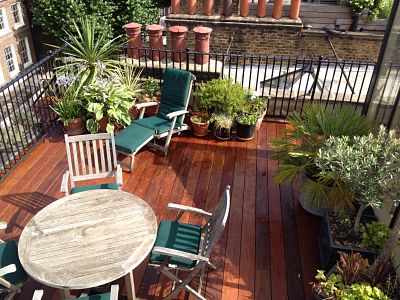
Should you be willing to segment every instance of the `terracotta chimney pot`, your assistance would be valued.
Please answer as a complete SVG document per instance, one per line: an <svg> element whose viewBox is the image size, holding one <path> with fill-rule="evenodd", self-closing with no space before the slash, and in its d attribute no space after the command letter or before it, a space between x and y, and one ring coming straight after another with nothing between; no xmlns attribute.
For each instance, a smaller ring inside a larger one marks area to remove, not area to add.
<svg viewBox="0 0 400 300"><path fill-rule="evenodd" d="M266 8L267 10L266 0L258 0L257 9L257 17L262 18L266 16Z"/></svg>
<svg viewBox="0 0 400 300"><path fill-rule="evenodd" d="M167 29L170 31L171 35L172 43L171 41L172 47L172 60L175 62L181 62L186 61L186 54L185 52L187 43L186 36L188 29L187 27L183 26L172 26Z"/></svg>
<svg viewBox="0 0 400 300"><path fill-rule="evenodd" d="M289 13L289 17L292 19L297 20L299 16L301 1L302 0L291 0L291 4Z"/></svg>
<svg viewBox="0 0 400 300"><path fill-rule="evenodd" d="M273 12L272 17L275 19L280 19L282 17L283 5L283 0L275 0L274 3Z"/></svg>
<svg viewBox="0 0 400 300"><path fill-rule="evenodd" d="M189 15L193 15L197 13L196 12L197 7L196 0L187 0L187 7L188 13Z"/></svg>
<svg viewBox="0 0 400 300"><path fill-rule="evenodd" d="M249 0L240 0L240 16L243 17L247 17L249 14Z"/></svg>
<svg viewBox="0 0 400 300"><path fill-rule="evenodd" d="M145 28L148 30L149 40L149 45L151 49L161 49L161 51L157 50L151 50L149 54L150 59L154 61L158 61L164 58L165 57L165 53L163 50L162 36L162 32L165 28L164 26L156 24L151 24L153 25L149 25Z"/></svg>
<svg viewBox="0 0 400 300"><path fill-rule="evenodd" d="M133 23L133 22L127 24L123 26L126 32L128 41L127 45L128 47L128 57L137 59L143 56L143 50L139 50L137 49L142 47L141 33L141 29L142 25L138 23Z"/></svg>
<svg viewBox="0 0 400 300"><path fill-rule="evenodd" d="M180 10L180 0L171 0L171 10L172 14L179 14Z"/></svg>
<svg viewBox="0 0 400 300"><path fill-rule="evenodd" d="M212 29L208 27L205 27L199 26L192 29L195 34L195 50L196 52L209 53L210 43L209 45L210 36ZM198 53L200 54L196 54L195 59L196 64L204 64L208 63L209 59L209 55L202 54Z"/></svg>
<svg viewBox="0 0 400 300"><path fill-rule="evenodd" d="M203 0L203 9L204 15L209 16L213 15L214 1L215 0Z"/></svg>
<svg viewBox="0 0 400 300"><path fill-rule="evenodd" d="M223 0L223 15L227 17L231 16L232 14L232 0Z"/></svg>

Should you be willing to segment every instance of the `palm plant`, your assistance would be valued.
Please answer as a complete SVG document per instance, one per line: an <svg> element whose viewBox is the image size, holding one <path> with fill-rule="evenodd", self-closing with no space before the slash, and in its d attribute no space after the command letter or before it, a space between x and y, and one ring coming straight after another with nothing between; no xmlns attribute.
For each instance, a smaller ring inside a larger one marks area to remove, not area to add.
<svg viewBox="0 0 400 300"><path fill-rule="evenodd" d="M132 93L135 98L143 91L142 86L141 80L140 76L143 70L131 64L123 64L123 65L119 67L115 70L116 80L119 84L123 86Z"/></svg>
<svg viewBox="0 0 400 300"><path fill-rule="evenodd" d="M62 40L66 45L66 58L63 65L58 68L58 72L65 75L72 75L74 79L79 81L79 86L89 85L96 77L110 76L119 64L116 56L118 48L124 44L120 36L110 39L106 32L99 31L99 26L96 19L90 19L86 17L78 21L74 21L73 24L75 31L74 33L66 32L67 39Z"/></svg>
<svg viewBox="0 0 400 300"><path fill-rule="evenodd" d="M316 165L315 160L318 151L326 139L331 136L345 136L366 135L378 126L370 116L361 116L353 107L345 105L339 108L331 109L325 109L321 104L311 104L304 108L302 114L295 112L288 119L291 129L287 129L287 138L274 138L271 143L276 152L273 157L281 162L279 166L278 171L274 177L275 182L279 184L292 181L298 175L304 175L308 178L304 181L303 190L312 206L318 207L322 204L328 205L332 203L340 204L339 200L343 200L342 204L347 205L353 199L342 188L339 181L324 182L318 175L319 171Z"/></svg>

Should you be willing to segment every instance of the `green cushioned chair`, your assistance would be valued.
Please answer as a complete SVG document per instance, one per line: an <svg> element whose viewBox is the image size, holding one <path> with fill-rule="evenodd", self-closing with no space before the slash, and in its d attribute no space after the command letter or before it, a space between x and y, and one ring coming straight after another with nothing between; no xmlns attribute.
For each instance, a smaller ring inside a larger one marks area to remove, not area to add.
<svg viewBox="0 0 400 300"><path fill-rule="evenodd" d="M84 300L118 300L118 296L119 286L117 285L113 285L111 286L111 290L109 293L105 293L96 295L92 295L83 297L75 298L66 298L63 300L71 300L75 299ZM43 295L43 290L36 290L34 293L32 300L41 300Z"/></svg>
<svg viewBox="0 0 400 300"><path fill-rule="evenodd" d="M65 135L65 139L68 164L68 171L64 174L61 185L61 191L66 195L96 189L121 189L122 183L122 169L117 163L117 155L114 137L114 133L100 133L98 134L90 134L74 136ZM96 179L102 179L105 178L114 178L115 182L105 183L75 187L75 182ZM68 182L70 182L71 190L68 186Z"/></svg>
<svg viewBox="0 0 400 300"><path fill-rule="evenodd" d="M20 262L18 255L18 251L16 243L13 241L5 241L0 240L0 293L9 293L4 299L8 300L13 298L15 294L20 293L24 282L28 279L27 273L24 270ZM0 229L4 229L8 226L5 222L0 222Z"/></svg>
<svg viewBox="0 0 400 300"><path fill-rule="evenodd" d="M116 147L118 152L131 157L130 165L119 161L121 165L129 166L131 173L133 170L134 156L144 145L148 145L162 151L166 155L168 150L172 135L188 129L188 125L183 123L184 115L188 113L187 109L190 97L192 87L195 77L190 72L172 68L166 68L164 72L162 88L158 114L153 117L143 118L146 107L159 104L156 102L140 103L135 106L140 110L139 119L132 121L132 123L120 132L124 137L120 139L116 136ZM164 145L158 145L155 141L166 137ZM128 139L133 145L128 145ZM124 133L129 130L129 134Z"/></svg>
<svg viewBox="0 0 400 300"><path fill-rule="evenodd" d="M163 299L171 300L177 297L180 292L184 289L190 292L198 299L206 299L201 295L202 281L202 277L205 267L215 269L215 267L210 261L210 256L213 249L218 242L225 227L229 213L230 205L230 188L228 185L216 208L211 212L207 212L201 209L175 204L168 204L168 209L174 209L179 211L178 215L174 221L162 221L158 229L156 241L151 254L149 262L149 266L155 266L163 274L173 280L173 289L171 293ZM185 212L195 213L204 217L207 223L203 226L178 222ZM195 276L199 276L199 282L198 289L194 290L189 284ZM190 272L183 278L178 278L178 270L184 270Z"/></svg>

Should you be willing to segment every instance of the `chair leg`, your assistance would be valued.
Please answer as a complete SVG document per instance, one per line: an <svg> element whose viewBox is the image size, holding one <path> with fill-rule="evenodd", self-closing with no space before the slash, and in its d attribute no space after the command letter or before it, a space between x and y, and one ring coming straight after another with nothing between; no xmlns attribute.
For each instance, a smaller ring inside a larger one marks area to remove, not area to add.
<svg viewBox="0 0 400 300"><path fill-rule="evenodd" d="M134 157L134 154L131 155L130 169L130 173L133 173Z"/></svg>
<svg viewBox="0 0 400 300"><path fill-rule="evenodd" d="M215 265L210 262L207 263L208 268L212 270L216 270L217 269Z"/></svg>

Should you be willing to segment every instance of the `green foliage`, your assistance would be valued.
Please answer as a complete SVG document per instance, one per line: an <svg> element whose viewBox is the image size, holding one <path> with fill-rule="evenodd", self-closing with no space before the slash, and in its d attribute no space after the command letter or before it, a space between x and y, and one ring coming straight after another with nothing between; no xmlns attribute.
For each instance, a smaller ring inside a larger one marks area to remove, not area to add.
<svg viewBox="0 0 400 300"><path fill-rule="evenodd" d="M160 87L159 82L156 78L152 77L148 77L146 81L143 86L143 91L147 98L153 98L159 95L160 93L161 88Z"/></svg>
<svg viewBox="0 0 400 300"><path fill-rule="evenodd" d="M112 81L104 82L97 81L92 83L84 88L84 93L85 105L90 119L87 120L87 129L92 133L96 133L99 129L99 122L104 116L108 116L107 132L110 132L114 130L114 124L118 124L124 126L128 126L131 122L129 111L133 104L133 93L124 86Z"/></svg>
<svg viewBox="0 0 400 300"><path fill-rule="evenodd" d="M81 100L80 102L81 93L80 89L75 85L71 84L63 93L62 97L56 96L53 97L54 101L52 105L50 106L53 111L58 115L60 120L63 121L64 125L67 126L69 121L75 118L82 117L84 111L82 105Z"/></svg>
<svg viewBox="0 0 400 300"><path fill-rule="evenodd" d="M323 147L319 150L315 160L317 167L321 170L320 175L325 178L342 182L342 186L348 191L354 193L359 204L365 206L380 207L382 203L388 196L395 201L400 200L400 183L398 175L400 171L399 156L400 158L400 140L397 139L394 131L387 131L382 125L379 132L376 136L371 133L365 136L344 137L331 137L325 141Z"/></svg>
<svg viewBox="0 0 400 300"><path fill-rule="evenodd" d="M192 122L200 124L206 124L210 122L210 118L207 116L199 115L195 115L191 117Z"/></svg>
<svg viewBox="0 0 400 300"><path fill-rule="evenodd" d="M316 103L304 107L302 114L296 112L289 117L288 121L292 128L287 131L287 138L274 138L271 143L272 146L276 151L274 158L281 161L278 171L274 177L275 182L279 183L290 182L298 175L304 174L310 179L306 185L304 191L313 204L317 206L328 201L332 203L348 203L351 199L352 195L347 195L340 185L340 180L327 179L320 175L315 160L319 149L327 138L331 136L346 136L363 135L367 134L377 126L371 117L362 116L350 106L343 106L332 110L326 109L321 105ZM331 197L338 194L344 196L336 199Z"/></svg>
<svg viewBox="0 0 400 300"><path fill-rule="evenodd" d="M99 24L97 31L103 33L108 37L117 36L124 33L122 26L133 21L144 25L148 25L155 22L159 15L158 7L161 5L158 0L128 0L124 1L104 0L93 0L89 1L83 0L34 0L32 7L33 18L34 22L41 26L46 34L62 39L68 38L65 32L77 33L72 21L86 15L90 20L96 20Z"/></svg>
<svg viewBox="0 0 400 300"><path fill-rule="evenodd" d="M366 300L390 300L390 298L389 297L385 295L383 291L377 287L373 287L368 284L364 283L357 283L359 284L354 284L350 286L343 290L340 294L340 299L345 300L355 300L359 299Z"/></svg>
<svg viewBox="0 0 400 300"><path fill-rule="evenodd" d="M393 5L393 0L374 0L372 5L369 10L367 18L367 21L371 22L377 19L387 19L390 15L391 10Z"/></svg>
<svg viewBox="0 0 400 300"><path fill-rule="evenodd" d="M334 218L336 222L335 223L337 227L335 231L335 237L339 240L346 239L352 232L353 227L353 223L349 215L344 212L344 211L340 209L336 209L333 213L333 218Z"/></svg>
<svg viewBox="0 0 400 300"><path fill-rule="evenodd" d="M232 127L233 123L233 119L230 115L223 113L218 113L220 114L214 113L211 117L211 121L214 122L214 128L218 130L222 128L224 128L228 129Z"/></svg>
<svg viewBox="0 0 400 300"><path fill-rule="evenodd" d="M244 90L240 84L236 83L229 79L213 79L205 83L202 83L198 88L195 94L196 98L196 104L200 109L204 109L218 113L222 113L230 116L234 116L245 107L245 101L247 94Z"/></svg>
<svg viewBox="0 0 400 300"><path fill-rule="evenodd" d="M131 64L123 64L122 66L118 67L115 71L115 77L116 81L132 93L134 98L137 98L142 91L143 91L140 76L142 72L142 69L139 69L135 66Z"/></svg>
<svg viewBox="0 0 400 300"><path fill-rule="evenodd" d="M268 99L265 97L250 97L250 99L246 100L244 111L245 112L251 114L255 114L253 115L259 116L265 111L267 107Z"/></svg>
<svg viewBox="0 0 400 300"><path fill-rule="evenodd" d="M257 115L245 114L241 114L237 116L237 121L239 124L248 125L253 125L257 123L258 117Z"/></svg>
<svg viewBox="0 0 400 300"><path fill-rule="evenodd" d="M372 8L374 4L374 0L348 0L348 3L354 12L360 12L365 9L370 9Z"/></svg>
<svg viewBox="0 0 400 300"><path fill-rule="evenodd" d="M374 222L367 224L366 225L366 226L361 228L362 241L361 243L363 247L368 248L374 248L383 249L387 242L392 232L392 230L386 225L380 222L374 221Z"/></svg>
<svg viewBox="0 0 400 300"><path fill-rule="evenodd" d="M116 51L123 43L120 38L109 39L105 32L98 32L99 24L95 18L91 20L87 17L77 22L73 21L76 33L66 32L68 39L63 41L68 45L65 52L66 57L63 65L57 69L58 75L74 77L70 80L78 82L79 87L89 84L95 80L110 76L116 69L119 65L116 55Z"/></svg>

